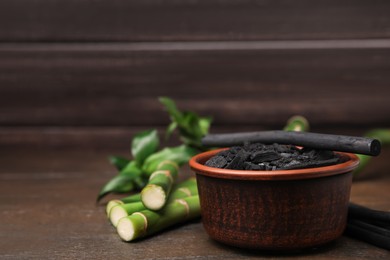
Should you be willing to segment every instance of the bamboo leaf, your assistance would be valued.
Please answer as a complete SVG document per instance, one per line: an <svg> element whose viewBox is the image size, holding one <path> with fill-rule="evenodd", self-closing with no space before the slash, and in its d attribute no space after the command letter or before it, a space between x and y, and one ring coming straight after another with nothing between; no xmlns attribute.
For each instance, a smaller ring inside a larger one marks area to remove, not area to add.
<svg viewBox="0 0 390 260"><path fill-rule="evenodd" d="M212 120L212 118L210 117L201 117L203 118L199 118L199 126L201 130L202 136L202 137L208 134L209 130Z"/></svg>
<svg viewBox="0 0 390 260"><path fill-rule="evenodd" d="M131 176L134 178L141 176L142 172L141 168L139 167L137 162L133 160L134 161L130 161L120 172L119 175L126 176Z"/></svg>
<svg viewBox="0 0 390 260"><path fill-rule="evenodd" d="M131 152L134 158L139 165L142 165L143 161L150 155L156 151L159 145L159 139L156 130L148 130L137 134L133 139L132 142L131 148Z"/></svg>
<svg viewBox="0 0 390 260"><path fill-rule="evenodd" d="M172 122L171 122L167 128L165 136L166 139L168 139L172 134L177 127L177 123L174 121Z"/></svg>
<svg viewBox="0 0 390 260"><path fill-rule="evenodd" d="M370 131L365 134L366 137L378 139L383 145L386 145L390 144L390 129L384 128L377 128L379 129L374 129Z"/></svg>
<svg viewBox="0 0 390 260"><path fill-rule="evenodd" d="M123 169L123 168L131 161L123 157L117 156L110 156L109 159L110 163L116 167L119 171Z"/></svg>
<svg viewBox="0 0 390 260"><path fill-rule="evenodd" d="M112 179L107 183L105 185L100 192L98 196L97 201L101 200L105 196L110 193L120 193L129 192L133 190L135 186L135 182L137 182L137 189L140 182L139 179L142 175L142 171L138 165L136 161L133 160L128 163L120 172L117 176Z"/></svg>
<svg viewBox="0 0 390 260"><path fill-rule="evenodd" d="M142 169L146 174L150 174L155 171L157 167L162 161L166 160L170 160L175 162L179 165L182 165L190 160L190 158L198 153L198 150L193 148L186 145L181 145L181 146L166 148L148 157L145 161Z"/></svg>
<svg viewBox="0 0 390 260"><path fill-rule="evenodd" d="M101 190L97 198L97 202L98 202L104 197L110 193L124 193L130 191L134 188L133 180L133 176L118 175L109 181Z"/></svg>
<svg viewBox="0 0 390 260"><path fill-rule="evenodd" d="M158 100L164 105L170 116L172 121L167 130L167 136L171 135L174 130L178 127L180 138L184 144L196 147L201 149L201 138L207 134L211 123L211 117L201 117L195 113L188 111L182 112L178 110L174 101L166 97L162 97Z"/></svg>
<svg viewBox="0 0 390 260"><path fill-rule="evenodd" d="M385 146L390 144L390 129L384 128L380 128L376 129L373 129L369 131L364 135L367 137L377 139L380 141L382 146ZM356 176L367 167L367 166L370 162L372 157L366 155L356 154L359 158L360 163L358 167L354 170L354 176Z"/></svg>
<svg viewBox="0 0 390 260"><path fill-rule="evenodd" d="M167 111L171 117L173 122L174 121L175 121L180 124L180 123L182 119L182 114L177 108L175 102L171 99L167 97L160 97L159 100L164 106Z"/></svg>

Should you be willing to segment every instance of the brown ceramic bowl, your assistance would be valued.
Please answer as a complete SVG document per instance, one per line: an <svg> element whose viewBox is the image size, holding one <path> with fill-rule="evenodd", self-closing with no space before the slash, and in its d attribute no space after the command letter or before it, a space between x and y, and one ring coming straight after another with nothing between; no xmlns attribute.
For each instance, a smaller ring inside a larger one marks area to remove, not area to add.
<svg viewBox="0 0 390 260"><path fill-rule="evenodd" d="M352 170L358 166L359 160L355 154L339 153L346 161L336 165L313 168L270 171L255 171L222 169L204 166L204 163L211 157L223 149L198 154L190 160L190 167L196 174L199 193L203 226L211 238L229 245L246 248L273 250L291 250L317 246L333 240L341 236L346 226L347 213L352 179Z"/></svg>

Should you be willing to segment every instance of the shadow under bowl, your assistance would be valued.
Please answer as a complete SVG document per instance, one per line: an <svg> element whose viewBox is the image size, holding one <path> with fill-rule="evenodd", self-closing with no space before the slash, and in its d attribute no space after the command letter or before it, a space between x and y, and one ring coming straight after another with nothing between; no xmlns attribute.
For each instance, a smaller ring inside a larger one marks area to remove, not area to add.
<svg viewBox="0 0 390 260"><path fill-rule="evenodd" d="M358 166L359 160L356 155L347 153L339 153L345 162L329 166L302 169L267 171L234 170L209 167L204 165L207 160L224 149L220 149L199 154L190 159L190 167L196 174L201 210L203 226L210 237L220 242L237 247L256 249L275 250L294 250L317 246L327 243L341 236L346 226L348 207L352 178L352 170Z"/></svg>

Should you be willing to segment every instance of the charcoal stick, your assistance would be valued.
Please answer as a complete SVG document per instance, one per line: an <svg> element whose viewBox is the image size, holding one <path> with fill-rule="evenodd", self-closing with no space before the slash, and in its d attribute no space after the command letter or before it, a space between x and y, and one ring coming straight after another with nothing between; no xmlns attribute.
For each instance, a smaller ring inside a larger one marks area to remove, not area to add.
<svg viewBox="0 0 390 260"><path fill-rule="evenodd" d="M319 133L302 132L284 131L277 130L273 131L251 132L239 133L217 134L212 134L205 136L202 140L202 145L210 147L227 147L237 145L241 145L247 142L259 142L267 144L273 143L288 144L299 146L312 148L354 153L375 156L379 155L381 148L381 144L377 139L340 135L323 134Z"/></svg>
<svg viewBox="0 0 390 260"><path fill-rule="evenodd" d="M357 239L362 240L373 245L389 250L390 250L390 238L387 236L380 233L374 231L365 227L362 227L351 222L348 222L346 227L345 234L346 234Z"/></svg>
<svg viewBox="0 0 390 260"><path fill-rule="evenodd" d="M375 221L384 222L390 224L390 212L384 211L375 210L358 205L353 203L349 203L348 210L349 218L360 219L366 219L371 221Z"/></svg>

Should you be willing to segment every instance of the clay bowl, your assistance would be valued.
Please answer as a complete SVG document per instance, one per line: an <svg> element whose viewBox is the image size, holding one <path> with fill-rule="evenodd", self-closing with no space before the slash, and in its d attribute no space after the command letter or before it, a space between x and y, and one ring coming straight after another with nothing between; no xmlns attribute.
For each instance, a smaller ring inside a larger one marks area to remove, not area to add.
<svg viewBox="0 0 390 260"><path fill-rule="evenodd" d="M190 167L196 174L199 193L203 226L210 237L220 242L237 247L270 250L292 250L313 247L329 242L341 236L346 226L347 214L352 178L352 170L358 166L359 160L355 154L339 153L346 162L334 165L314 168L288 170L266 171L255 171L222 169L204 166L204 163L211 157L223 149L220 149L199 154L190 160Z"/></svg>

